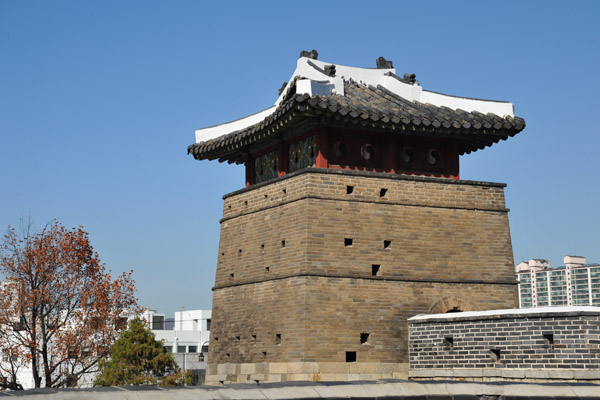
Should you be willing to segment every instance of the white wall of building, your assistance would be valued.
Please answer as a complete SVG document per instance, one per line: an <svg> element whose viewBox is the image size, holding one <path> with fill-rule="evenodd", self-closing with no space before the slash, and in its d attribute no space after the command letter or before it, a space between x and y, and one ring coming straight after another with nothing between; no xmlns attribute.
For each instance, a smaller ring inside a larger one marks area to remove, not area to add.
<svg viewBox="0 0 600 400"><path fill-rule="evenodd" d="M165 314L157 312L156 310L146 309L139 317L147 322L149 327L155 335L157 340L162 340L166 348L174 353L200 353L202 346L208 346L210 334L211 310L190 310L175 312L173 320L165 318Z"/></svg>
<svg viewBox="0 0 600 400"><path fill-rule="evenodd" d="M152 330L158 340L162 340L167 350L171 351L179 367L184 370L197 369L206 369L208 347L210 334L211 314L211 310L188 310L176 312L172 329L158 330L154 329Z"/></svg>

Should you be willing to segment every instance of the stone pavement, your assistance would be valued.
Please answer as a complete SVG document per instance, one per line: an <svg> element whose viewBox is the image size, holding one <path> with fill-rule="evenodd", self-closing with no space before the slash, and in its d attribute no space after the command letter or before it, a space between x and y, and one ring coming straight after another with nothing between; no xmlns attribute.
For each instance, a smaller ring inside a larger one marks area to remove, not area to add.
<svg viewBox="0 0 600 400"><path fill-rule="evenodd" d="M253 399L333 399L352 398L359 399L454 400L569 399L600 399L600 385L577 383L525 383L489 382L427 381L416 382L401 380L384 380L378 381L334 382L296 382L257 384L238 384L219 387L214 386L170 388L144 387L129 386L86 389L39 389L21 392L0 392L0 398L22 397L31 400L41 399L48 400L60 399L103 400L172 400Z"/></svg>

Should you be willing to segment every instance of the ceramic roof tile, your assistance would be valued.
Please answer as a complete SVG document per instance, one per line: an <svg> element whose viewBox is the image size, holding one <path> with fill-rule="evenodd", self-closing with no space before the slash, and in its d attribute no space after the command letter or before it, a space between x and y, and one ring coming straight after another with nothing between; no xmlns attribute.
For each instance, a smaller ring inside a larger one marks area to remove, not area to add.
<svg viewBox="0 0 600 400"><path fill-rule="evenodd" d="M334 114L339 117L335 123L342 126L349 123L368 120L380 123L377 128L403 134L404 130L399 130L394 126L401 123L406 128L424 127L425 131L419 130L418 134L431 135L445 135L459 137L461 153L468 153L487 146L514 135L525 127L525 121L518 117L503 117L490 113L484 114L477 111L467 111L408 100L379 85L375 87L348 80L344 82L344 95L310 96L306 94L292 94L270 115L260 122L248 127L207 141L194 144L188 147L188 151L197 159L220 158L227 161L242 162L239 148L256 142L259 135L266 138L288 124L304 119L310 119L323 114ZM417 134L414 130L408 130L413 134ZM278 129L271 129L276 125ZM238 144L232 148L233 143Z"/></svg>

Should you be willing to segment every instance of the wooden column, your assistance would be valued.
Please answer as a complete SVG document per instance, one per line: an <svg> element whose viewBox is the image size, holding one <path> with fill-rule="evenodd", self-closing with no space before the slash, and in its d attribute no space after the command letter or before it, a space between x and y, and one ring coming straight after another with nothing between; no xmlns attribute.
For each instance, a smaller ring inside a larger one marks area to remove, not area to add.
<svg viewBox="0 0 600 400"><path fill-rule="evenodd" d="M395 173L396 167L396 139L392 134L387 134L382 142L384 147L382 154L383 158L382 163L382 168L384 172L389 173Z"/></svg>
<svg viewBox="0 0 600 400"><path fill-rule="evenodd" d="M279 146L278 149L278 177L285 175L288 171L288 167L289 163L288 162L289 154L287 150L287 147L283 141L281 141Z"/></svg>
<svg viewBox="0 0 600 400"><path fill-rule="evenodd" d="M449 143L448 148L447 160L446 165L446 173L448 177L453 179L460 180L459 173L459 148L457 142L453 141L453 142Z"/></svg>
<svg viewBox="0 0 600 400"><path fill-rule="evenodd" d="M316 164L315 162L317 168L329 168L328 158L329 154L328 153L328 137L326 129L320 129L316 134L316 151L317 149Z"/></svg>
<svg viewBox="0 0 600 400"><path fill-rule="evenodd" d="M254 161L250 154L245 155L246 178L246 188L254 183Z"/></svg>

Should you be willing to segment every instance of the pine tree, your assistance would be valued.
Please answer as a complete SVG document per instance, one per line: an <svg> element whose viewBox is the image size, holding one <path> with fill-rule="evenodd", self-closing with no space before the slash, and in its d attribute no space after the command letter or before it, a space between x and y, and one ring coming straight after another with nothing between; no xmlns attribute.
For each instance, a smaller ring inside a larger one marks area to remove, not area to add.
<svg viewBox="0 0 600 400"><path fill-rule="evenodd" d="M171 354L166 352L162 342L155 339L155 336L142 320L137 318L130 321L128 329L122 332L120 336L110 349L110 359L100 361L100 369L101 373L96 380L95 385L100 386L141 385L180 385L188 383L190 379L189 375L180 372Z"/></svg>

